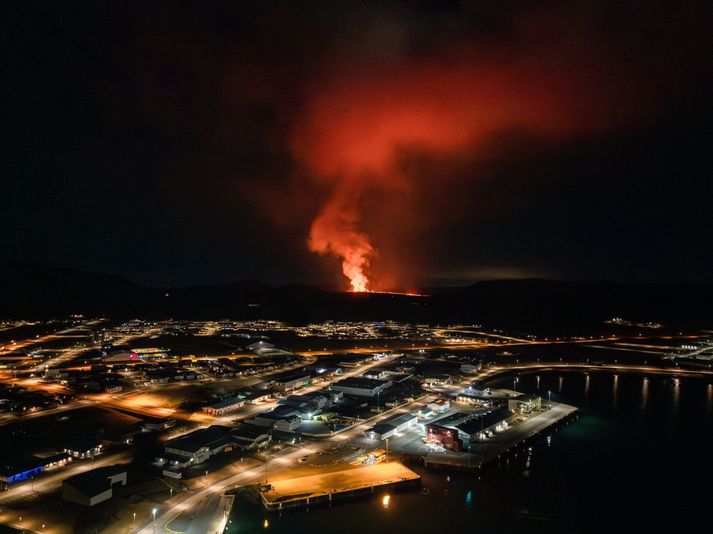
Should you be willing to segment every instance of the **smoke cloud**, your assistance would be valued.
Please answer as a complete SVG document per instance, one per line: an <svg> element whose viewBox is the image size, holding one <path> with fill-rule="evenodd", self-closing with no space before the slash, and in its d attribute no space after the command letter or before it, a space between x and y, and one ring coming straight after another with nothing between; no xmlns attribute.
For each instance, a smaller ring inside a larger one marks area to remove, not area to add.
<svg viewBox="0 0 713 534"><path fill-rule="evenodd" d="M342 273L350 280L351 289L356 292L363 292L368 290L369 283L366 272L370 264L370 259L375 251L367 234L358 229L359 218L358 201L361 195L362 184L361 180L344 178L338 182L332 194L311 226L308 243L310 250L321 254L331 254L342 259Z"/></svg>
<svg viewBox="0 0 713 534"><path fill-rule="evenodd" d="M626 116L607 84L603 69L590 60L583 68L572 59L537 57L537 61L485 61L474 56L454 64L424 61L383 72L368 72L339 77L311 93L306 109L293 134L293 152L307 167L314 179L326 184L332 191L311 225L308 243L310 251L336 256L341 261L342 271L355 291L374 289L370 284L372 260L380 250L363 226L362 198L367 193L407 192L411 185L405 169L409 156L415 153L436 156L493 150L488 141L499 132L515 130L542 138L555 139L594 132ZM399 232L409 222L401 220L399 213L394 213L389 225L377 229L377 233Z"/></svg>

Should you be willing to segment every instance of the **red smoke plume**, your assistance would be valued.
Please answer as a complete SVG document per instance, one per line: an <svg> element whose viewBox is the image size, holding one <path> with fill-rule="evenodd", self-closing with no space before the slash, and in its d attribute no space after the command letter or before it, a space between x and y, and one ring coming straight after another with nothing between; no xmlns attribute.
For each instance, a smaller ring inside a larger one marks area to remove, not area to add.
<svg viewBox="0 0 713 534"><path fill-rule="evenodd" d="M342 271L349 280L353 291L360 292L368 291L368 281L365 270L369 267L370 258L374 251L367 234L358 230L357 225L359 221L358 202L361 192L361 182L357 179L351 179L347 177L340 181L319 215L312 223L308 243L310 250L322 254L330 253L342 259Z"/></svg>
<svg viewBox="0 0 713 534"><path fill-rule="evenodd" d="M601 70L590 62L583 65L583 58L534 60L525 63L503 61L496 64L474 60L446 66L429 63L360 76L348 76L313 90L306 111L293 134L293 151L315 178L331 185L331 194L311 226L308 245L313 252L333 255L341 259L343 272L354 291L369 291L370 262L376 253L376 246L361 227L360 199L365 192L408 189L409 183L403 171L404 158L415 151L440 156L458 152L483 150L491 136L501 131L518 130L549 139L594 131L611 122L613 103ZM398 231L404 222L394 212L392 222L383 232Z"/></svg>

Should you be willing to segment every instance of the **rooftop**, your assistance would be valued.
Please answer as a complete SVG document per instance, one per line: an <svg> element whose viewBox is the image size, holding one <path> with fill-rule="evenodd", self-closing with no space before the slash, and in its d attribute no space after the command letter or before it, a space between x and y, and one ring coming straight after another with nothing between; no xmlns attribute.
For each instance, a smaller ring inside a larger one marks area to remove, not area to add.
<svg viewBox="0 0 713 534"><path fill-rule="evenodd" d="M167 441L165 447L194 453L204 447L214 446L227 437L230 427L214 425L207 428L197 430L183 436Z"/></svg>
<svg viewBox="0 0 713 534"><path fill-rule="evenodd" d="M64 483L71 485L79 491L87 495L95 495L109 489L111 485L109 479L109 477L126 472L126 465L113 465L111 466L101 467L93 470L87 471L66 479Z"/></svg>
<svg viewBox="0 0 713 534"><path fill-rule="evenodd" d="M349 377L335 383L334 386L352 387L354 388L373 389L379 387L383 387L386 383L385 381L361 377Z"/></svg>

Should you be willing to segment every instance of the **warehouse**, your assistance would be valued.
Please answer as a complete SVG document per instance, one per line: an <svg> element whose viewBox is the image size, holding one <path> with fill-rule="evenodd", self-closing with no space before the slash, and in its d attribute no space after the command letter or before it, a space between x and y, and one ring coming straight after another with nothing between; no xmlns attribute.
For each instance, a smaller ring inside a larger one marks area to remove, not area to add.
<svg viewBox="0 0 713 534"><path fill-rule="evenodd" d="M0 490L7 490L10 484L34 478L45 471L63 466L72 461L72 457L65 452L46 457L29 456L16 459L4 465L0 466Z"/></svg>
<svg viewBox="0 0 713 534"><path fill-rule="evenodd" d="M240 449L247 450L261 447L268 444L271 440L270 431L264 427L244 424L231 431L231 435Z"/></svg>
<svg viewBox="0 0 713 534"><path fill-rule="evenodd" d="M64 500L78 503L87 506L93 506L110 499L113 495L113 489L117 486L126 486L127 480L127 474L126 467L122 465L115 465L96 469L79 474L69 478L63 481L61 493Z"/></svg>
<svg viewBox="0 0 713 534"><path fill-rule="evenodd" d="M379 423L365 432L366 436L372 439L382 440L387 439L419 423L416 415L409 413L404 414L397 414L390 417Z"/></svg>
<svg viewBox="0 0 713 534"><path fill-rule="evenodd" d="M297 410L282 406L278 406L275 410L261 413L257 415L251 420L246 422L260 426L272 428L278 430L289 432L293 432L299 428L302 420Z"/></svg>
<svg viewBox="0 0 713 534"><path fill-rule="evenodd" d="M163 463L168 463L183 467L200 464L212 456L227 449L234 444L229 432L230 428L216 425L207 428L194 431L181 437L175 438L166 442L164 456L158 459Z"/></svg>
<svg viewBox="0 0 713 534"><path fill-rule="evenodd" d="M426 424L426 438L428 442L455 451L460 451L468 448L471 442L484 440L494 432L506 428L512 415L506 406L492 410L473 413L455 413Z"/></svg>
<svg viewBox="0 0 713 534"><path fill-rule="evenodd" d="M298 389L310 384L311 382L311 377L309 374L301 373L298 373L278 378L273 381L274 383L275 390L279 392L284 393Z"/></svg>
<svg viewBox="0 0 713 534"><path fill-rule="evenodd" d="M215 416L219 416L239 409L244 406L245 403L242 397L234 397L221 402L216 403L209 406L203 407L203 412Z"/></svg>
<svg viewBox="0 0 713 534"><path fill-rule="evenodd" d="M393 384L391 381L384 381L365 378L349 377L337 382L331 386L332 390L344 392L343 393L349 395L372 397L382 393Z"/></svg>

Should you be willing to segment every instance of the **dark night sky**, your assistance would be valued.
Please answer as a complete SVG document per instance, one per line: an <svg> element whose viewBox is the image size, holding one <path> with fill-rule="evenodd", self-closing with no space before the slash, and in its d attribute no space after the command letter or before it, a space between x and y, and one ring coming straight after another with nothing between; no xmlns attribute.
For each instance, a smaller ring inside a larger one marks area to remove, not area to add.
<svg viewBox="0 0 713 534"><path fill-rule="evenodd" d="M453 150L406 147L400 165L409 185L402 191L367 191L359 203L365 227L373 223L374 241L384 262L401 263L399 273L416 284L506 277L713 281L713 3L692 1L567 1L535 2L115 2L3 2L0 41L4 65L1 89L3 134L0 200L0 260L19 259L121 274L142 283L181 284L259 278L267 282L343 283L335 260L312 254L305 245L310 223L328 194L329 185L309 177L310 169L293 151L299 125L326 88L379 79L389 88L424 65L468 64L486 81L505 64L511 85L496 105L503 111L478 144ZM508 115L528 112L518 101L564 83L576 123L551 137ZM396 232L379 231L393 214Z"/></svg>

